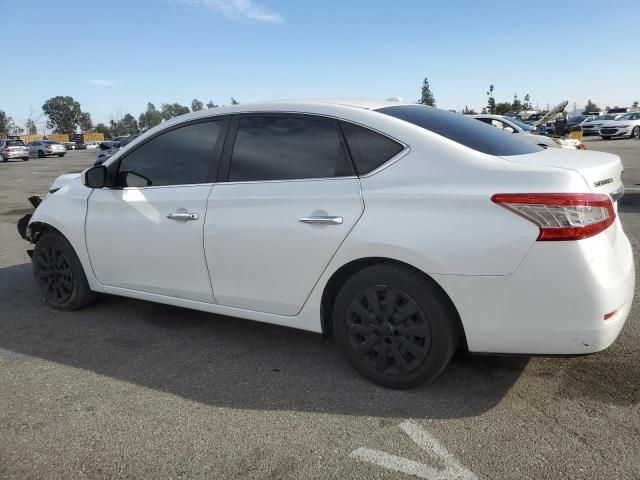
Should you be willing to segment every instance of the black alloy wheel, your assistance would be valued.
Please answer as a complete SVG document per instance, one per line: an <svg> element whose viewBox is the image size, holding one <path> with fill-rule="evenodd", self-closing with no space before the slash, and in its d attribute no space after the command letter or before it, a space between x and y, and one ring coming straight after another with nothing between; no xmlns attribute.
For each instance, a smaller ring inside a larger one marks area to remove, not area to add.
<svg viewBox="0 0 640 480"><path fill-rule="evenodd" d="M384 387L401 389L414 387L437 377L447 365L455 352L461 335L459 318L450 300L439 286L430 278L418 271L406 266L386 262L367 267L355 273L344 282L337 295L333 307L333 331L337 343L346 359L356 371L373 382Z"/></svg>
<svg viewBox="0 0 640 480"><path fill-rule="evenodd" d="M412 297L402 290L385 285L376 285L363 289L355 295L347 309L347 327L349 344L361 361L382 374L391 375L403 375L413 371L423 363L430 349L431 343L431 333L425 314Z"/></svg>
<svg viewBox="0 0 640 480"><path fill-rule="evenodd" d="M43 234L37 241L32 257L34 274L40 293L46 302L55 308L68 311L77 309L93 302L97 296L90 288L82 265L73 248L66 238L55 230Z"/></svg>
<svg viewBox="0 0 640 480"><path fill-rule="evenodd" d="M47 301L55 305L63 304L71 297L73 289L73 273L69 261L63 252L54 244L48 244L41 249L39 255L34 261L34 273L42 293Z"/></svg>

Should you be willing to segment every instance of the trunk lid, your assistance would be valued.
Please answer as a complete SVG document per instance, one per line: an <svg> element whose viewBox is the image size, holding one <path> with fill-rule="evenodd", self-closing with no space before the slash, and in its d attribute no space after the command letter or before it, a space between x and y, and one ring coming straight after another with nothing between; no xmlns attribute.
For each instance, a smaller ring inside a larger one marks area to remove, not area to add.
<svg viewBox="0 0 640 480"><path fill-rule="evenodd" d="M543 151L531 154L517 156L501 157L506 160L519 163L560 168L576 171L581 174L588 184L590 189L593 193L605 193L611 195L614 201L618 200L622 195L623 191L622 175L623 167L620 157L616 155L601 152L559 149L547 149Z"/></svg>

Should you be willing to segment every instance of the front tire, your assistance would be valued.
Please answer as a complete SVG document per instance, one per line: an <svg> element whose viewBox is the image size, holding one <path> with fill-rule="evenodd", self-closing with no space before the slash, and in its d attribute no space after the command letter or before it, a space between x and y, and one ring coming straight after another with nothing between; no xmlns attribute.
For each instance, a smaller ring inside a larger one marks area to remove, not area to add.
<svg viewBox="0 0 640 480"><path fill-rule="evenodd" d="M38 150L37 156L39 157L37 158L45 158L46 156L46 155L43 150Z"/></svg>
<svg viewBox="0 0 640 480"><path fill-rule="evenodd" d="M609 136L601 136L601 139L604 140L609 140L612 138Z"/></svg>
<svg viewBox="0 0 640 480"><path fill-rule="evenodd" d="M33 251L33 270L39 290L45 301L55 308L68 311L77 309L92 303L96 298L96 294L91 291L82 266L71 244L59 232L45 233L38 241Z"/></svg>
<svg viewBox="0 0 640 480"><path fill-rule="evenodd" d="M57 155L61 158L64 157L65 154L59 154Z"/></svg>
<svg viewBox="0 0 640 480"><path fill-rule="evenodd" d="M356 371L373 382L387 388L406 389L431 381L440 374L449 362L457 347L459 338L456 314L445 295L433 281L413 270L392 264L378 264L359 271L346 281L337 295L333 312L333 324L336 340L347 360Z"/></svg>
<svg viewBox="0 0 640 480"><path fill-rule="evenodd" d="M23 162L24 161L28 161L29 159L29 157L22 157Z"/></svg>
<svg viewBox="0 0 640 480"><path fill-rule="evenodd" d="M630 138L640 138L640 126L635 126L632 131L631 134Z"/></svg>

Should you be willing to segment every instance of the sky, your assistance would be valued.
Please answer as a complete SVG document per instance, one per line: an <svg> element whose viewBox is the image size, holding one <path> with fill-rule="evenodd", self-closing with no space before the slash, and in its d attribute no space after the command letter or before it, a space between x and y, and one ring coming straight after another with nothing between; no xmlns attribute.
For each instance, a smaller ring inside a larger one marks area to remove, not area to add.
<svg viewBox="0 0 640 480"><path fill-rule="evenodd" d="M71 95L98 123L130 112L137 118L149 101L157 105L176 102L190 106L192 98L228 105L232 96L242 103L274 99L327 97L387 98L393 96L416 102L424 77L428 78L439 108L461 110L465 105L479 110L486 104L488 85L494 84L496 101L511 101L515 92L522 99L527 92L541 109L569 99L568 111L590 99L598 105L627 106L640 98L640 64L637 49L640 14L639 0L617 0L615 4L601 0L528 1L424 0L108 0L0 0L0 18L12 20L1 22L5 53L0 84L0 108L22 125L29 115L38 115L45 100L56 95Z"/></svg>

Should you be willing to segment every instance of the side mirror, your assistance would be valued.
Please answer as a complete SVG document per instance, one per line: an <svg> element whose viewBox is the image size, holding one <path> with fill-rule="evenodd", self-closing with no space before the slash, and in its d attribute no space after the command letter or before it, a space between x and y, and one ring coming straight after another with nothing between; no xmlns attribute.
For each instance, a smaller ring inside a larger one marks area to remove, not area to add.
<svg viewBox="0 0 640 480"><path fill-rule="evenodd" d="M512 127L506 126L508 127L504 127L504 131L510 133L515 133L515 131Z"/></svg>
<svg viewBox="0 0 640 480"><path fill-rule="evenodd" d="M105 187L106 183L107 175L107 167L103 165L98 165L90 168L85 171L83 175L83 184L89 188L101 188Z"/></svg>

